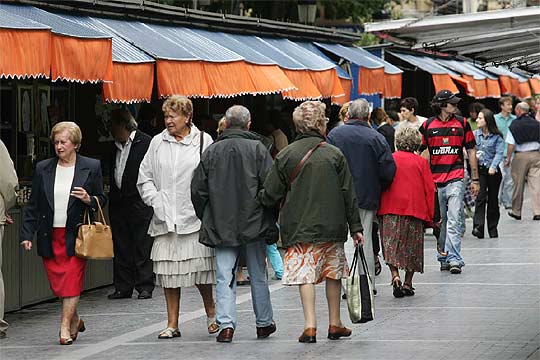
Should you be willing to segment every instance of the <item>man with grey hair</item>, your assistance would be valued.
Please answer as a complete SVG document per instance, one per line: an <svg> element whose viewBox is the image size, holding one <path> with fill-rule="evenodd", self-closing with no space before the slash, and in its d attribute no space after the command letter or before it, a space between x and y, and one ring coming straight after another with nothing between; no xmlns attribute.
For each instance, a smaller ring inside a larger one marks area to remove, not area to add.
<svg viewBox="0 0 540 360"><path fill-rule="evenodd" d="M0 176L0 338L4 338L8 327L8 323L4 321L4 309L5 297L3 277L1 268L2 266L2 243L5 226L13 223L12 219L8 214L8 210L15 205L17 196L16 189L18 185L18 180L12 160L7 149L2 141L0 139L0 169L2 169Z"/></svg>
<svg viewBox="0 0 540 360"><path fill-rule="evenodd" d="M153 266L150 257L153 242L153 238L146 234L153 214L152 208L144 204L137 189L136 185L140 165L148 149L151 140L150 136L137 129L137 123L127 109L116 109L111 114L111 132L115 140L115 145L112 152L109 212L110 216L115 256L113 262L114 267L113 282L116 290L107 297L111 299L132 298L133 289L138 290L138 299L151 299L154 286Z"/></svg>
<svg viewBox="0 0 540 360"><path fill-rule="evenodd" d="M533 213L533 220L540 220L540 124L529 114L530 108L526 102L521 102L516 105L515 110L517 117L515 121L511 124L505 140L508 145L508 149L505 164L507 167L511 165L511 171L514 187L512 198L512 210L507 214L520 221L523 202L524 187L526 182L529 188ZM514 159L511 160L513 152L515 154Z"/></svg>
<svg viewBox="0 0 540 360"><path fill-rule="evenodd" d="M390 147L384 137L370 126L367 122L370 110L369 103L364 99L357 99L351 102L348 111L349 116L344 125L333 129L328 135L327 142L339 148L346 157L350 170L353 176L360 212L361 222L364 228L364 238L369 240L364 242L365 253L371 279L375 290L375 255L373 249L372 234L372 227L379 205L381 193L392 183L396 170ZM347 252L351 254L353 250L349 248Z"/></svg>
<svg viewBox="0 0 540 360"><path fill-rule="evenodd" d="M191 186L191 197L197 215L202 221L199 242L215 249L217 282L216 289L216 320L220 327L220 332L216 340L220 342L231 342L237 325L236 308L236 285L235 277L240 251L245 255L251 283L251 292L256 321L256 333L258 338L265 338L276 331L266 273L266 245L277 242L278 232L276 225L277 214L262 207L257 200L257 192L261 189L272 164L272 157L257 135L248 131L251 125L249 109L236 104L225 112L225 129L213 144L203 153L200 164L195 171Z"/></svg>

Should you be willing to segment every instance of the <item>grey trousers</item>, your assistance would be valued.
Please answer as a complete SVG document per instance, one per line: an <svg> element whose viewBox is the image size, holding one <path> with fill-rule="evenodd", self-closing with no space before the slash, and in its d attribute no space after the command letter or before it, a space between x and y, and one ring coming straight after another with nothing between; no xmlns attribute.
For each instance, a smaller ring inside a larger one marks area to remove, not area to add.
<svg viewBox="0 0 540 360"><path fill-rule="evenodd" d="M4 234L4 228L5 226L0 224L0 329L1 333L6 331L8 327L8 323L3 320L4 316L5 297L4 284L2 272L2 242Z"/></svg>
<svg viewBox="0 0 540 360"><path fill-rule="evenodd" d="M375 257L373 248L372 233L372 225L376 215L376 210L359 209L360 217L361 221L364 231L363 230L364 243L363 248L368 267L369 274L372 282L373 289L376 289L375 282ZM361 265L357 269L361 275L363 273Z"/></svg>

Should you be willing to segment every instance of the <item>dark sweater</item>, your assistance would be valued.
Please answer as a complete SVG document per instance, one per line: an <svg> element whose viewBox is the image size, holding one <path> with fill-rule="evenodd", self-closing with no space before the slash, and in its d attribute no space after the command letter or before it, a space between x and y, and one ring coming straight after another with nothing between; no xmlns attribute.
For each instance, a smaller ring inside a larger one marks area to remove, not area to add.
<svg viewBox="0 0 540 360"><path fill-rule="evenodd" d="M517 144L521 144L529 142L540 142L540 122L537 121L528 114L524 114L519 117L510 125L509 129Z"/></svg>

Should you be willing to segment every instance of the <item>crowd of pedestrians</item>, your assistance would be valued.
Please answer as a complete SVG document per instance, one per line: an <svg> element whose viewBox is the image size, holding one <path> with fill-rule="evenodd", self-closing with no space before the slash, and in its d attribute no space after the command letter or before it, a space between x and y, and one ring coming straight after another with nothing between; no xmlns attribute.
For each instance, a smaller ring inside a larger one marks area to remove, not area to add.
<svg viewBox="0 0 540 360"><path fill-rule="evenodd" d="M126 109L112 112L111 131L116 143L112 154L109 202L114 246L114 291L107 297L112 300L131 298L135 289L140 300L152 298L155 285L163 288L167 307L167 326L157 335L160 340L181 337L179 322L181 288L197 286L206 312L208 334L218 333L217 342L232 342L237 325L236 295L239 266L247 266L255 316L256 338L263 339L277 331L268 284L267 259L284 285L298 286L304 315L304 329L297 341L314 344L317 336L315 285L325 281L328 310L328 339L335 340L352 335L339 316L342 284L351 269L347 257L358 245L365 249L367 269L376 296L375 276L380 272L379 249L391 273L392 292L396 299L414 295L413 274L424 271L424 229L432 227L437 238L439 270L460 274L465 263L460 249L465 230L464 193L476 196L472 235L483 239L486 226L489 237L498 238L499 203L511 211L507 215L521 221L525 183L532 197L533 220L540 220L540 112L525 102L518 103L512 115L512 98L500 98L500 112L495 114L478 102L469 106L470 119L458 115L459 97L446 89L435 94L431 102L433 117L418 116L419 105L415 97L400 100L398 112L372 109L364 98L345 104L339 114L340 122L329 131L325 103L306 100L291 113L297 136L290 144L282 131L273 125L266 128L266 137L251 131L251 114L245 106L231 106L217 127L217 140L193 124L193 104L186 96L171 96L162 105L165 129L152 137L137 129L137 123ZM50 135L57 156L37 163L30 200L23 213L21 246L30 251L35 233L52 292L63 300L58 343L70 346L87 327L77 311L87 261L74 255L76 232L86 210L94 212L106 203L100 161L77 154L83 140L80 128L73 122L57 122ZM6 211L15 204L17 177L7 150L0 142L0 164L4 170L0 179L0 250L4 226L13 222ZM0 336L5 336L7 324L3 319L4 291L0 272ZM277 246L278 240L284 251L283 260Z"/></svg>

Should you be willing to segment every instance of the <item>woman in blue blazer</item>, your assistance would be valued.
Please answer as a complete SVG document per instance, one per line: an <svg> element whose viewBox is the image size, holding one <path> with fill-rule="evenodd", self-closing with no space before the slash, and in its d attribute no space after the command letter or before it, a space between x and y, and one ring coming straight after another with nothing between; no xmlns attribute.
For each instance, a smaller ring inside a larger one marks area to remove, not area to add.
<svg viewBox="0 0 540 360"><path fill-rule="evenodd" d="M96 198L104 205L106 201L103 189L100 161L79 155L77 152L80 147L82 136L80 128L74 122L59 122L51 130L51 138L56 153L56 157L39 162L34 173L30 200L24 210L21 234L21 245L27 250L31 250L33 236L37 231L37 252L42 258L53 293L62 299L62 314L60 328L60 345L70 345L76 340L78 333L85 330L84 321L78 316L77 307L83 286L86 261L75 256L75 242L79 226L82 222L85 209L97 210Z"/></svg>

